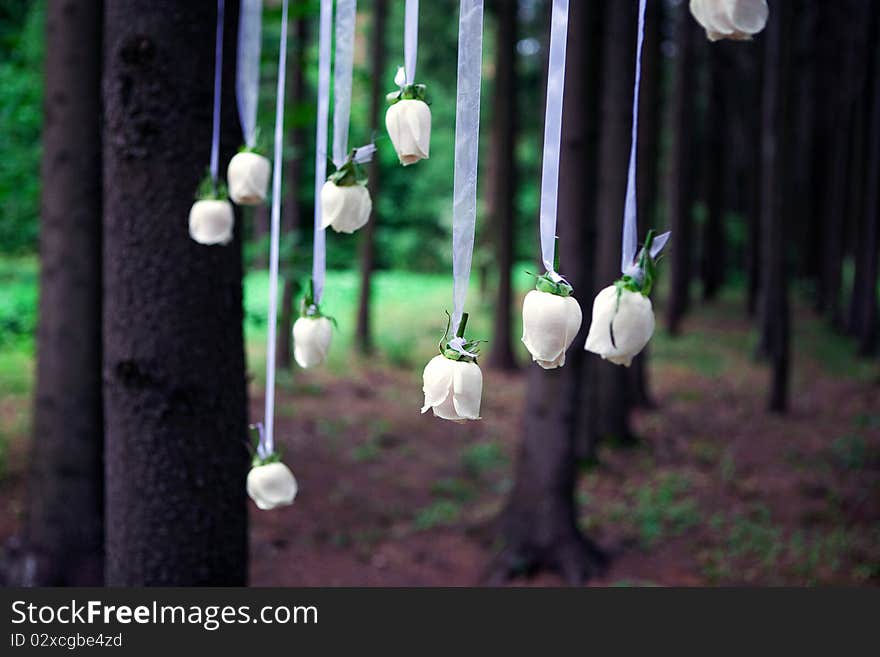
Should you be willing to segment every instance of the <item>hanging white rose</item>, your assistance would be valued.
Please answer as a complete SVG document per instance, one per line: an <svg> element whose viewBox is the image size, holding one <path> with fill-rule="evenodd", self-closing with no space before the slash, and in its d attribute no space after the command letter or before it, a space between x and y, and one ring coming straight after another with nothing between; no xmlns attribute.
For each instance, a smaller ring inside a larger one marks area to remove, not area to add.
<svg viewBox="0 0 880 657"><path fill-rule="evenodd" d="M463 336L468 314L463 314L457 336L446 342L446 334L441 342L441 354L434 357L425 367L423 377L424 404L421 410L422 414L431 409L436 417L454 421L479 420L482 390L482 373L476 361L479 341L466 341Z"/></svg>
<svg viewBox="0 0 880 657"><path fill-rule="evenodd" d="M426 87L422 84L405 84L405 72L400 68L394 81L401 87L399 91L390 93L385 97L390 104L385 117L386 128L401 164L407 166L429 157L431 129L431 112L426 100Z"/></svg>
<svg viewBox="0 0 880 657"><path fill-rule="evenodd" d="M626 268L626 273L617 281L599 292L593 303L592 318L585 349L619 365L629 366L634 358L646 346L653 334L655 326L655 319L649 295L653 287L655 276L655 259L668 241L670 234L666 233L655 238L653 230L648 232L645 243L638 255L636 262Z"/></svg>
<svg viewBox="0 0 880 657"><path fill-rule="evenodd" d="M591 326L585 346L586 350L595 353L616 364L629 366L632 360L645 346L652 336L655 326L655 320L650 299L641 293L623 289L619 291L617 286L612 285L603 289L594 300Z"/></svg>
<svg viewBox="0 0 880 657"><path fill-rule="evenodd" d="M301 304L300 316L295 322L292 330L294 345L294 357L298 365L304 368L314 367L323 363L328 355L332 337L332 331L335 320L322 314L320 307L314 301L313 281L310 281L309 288Z"/></svg>
<svg viewBox="0 0 880 657"><path fill-rule="evenodd" d="M580 328L582 321L582 311L577 301L571 295L572 288L564 280L554 281L547 275L538 278L537 289L530 291L526 296L523 303L523 332L522 341L532 356L533 360L544 369L558 368L565 364L565 354Z"/></svg>
<svg viewBox="0 0 880 657"><path fill-rule="evenodd" d="M335 232L352 233L366 224L369 219L372 209L372 201L367 187L359 183L339 185L329 179L323 186L320 195L322 207L322 228L331 227Z"/></svg>
<svg viewBox="0 0 880 657"><path fill-rule="evenodd" d="M388 108L385 118L386 128L401 164L407 166L429 157L431 126L431 112L429 106L423 100L405 99L396 102Z"/></svg>
<svg viewBox="0 0 880 657"><path fill-rule="evenodd" d="M265 157L251 151L243 151L236 154L230 161L227 172L227 177L230 198L238 205L259 205L266 199L271 169L270 161Z"/></svg>
<svg viewBox="0 0 880 657"><path fill-rule="evenodd" d="M721 39L748 40L754 35L762 31L766 24L769 12L766 0L690 0L690 10L695 19L705 30L709 40L716 41Z"/></svg>
<svg viewBox="0 0 880 657"><path fill-rule="evenodd" d="M308 368L322 364L326 359L330 347L332 336L332 323L327 317L307 317L303 316L297 319L293 326L294 358L301 367Z"/></svg>
<svg viewBox="0 0 880 657"><path fill-rule="evenodd" d="M246 486L248 494L260 510L269 510L292 503L298 491L297 481L288 467L280 461L276 461L258 465L254 465L249 472Z"/></svg>
<svg viewBox="0 0 880 657"><path fill-rule="evenodd" d="M230 242L233 236L234 212L231 204L227 200L211 199L198 200L192 205L189 215L189 232L192 239L201 244L207 245L226 244Z"/></svg>

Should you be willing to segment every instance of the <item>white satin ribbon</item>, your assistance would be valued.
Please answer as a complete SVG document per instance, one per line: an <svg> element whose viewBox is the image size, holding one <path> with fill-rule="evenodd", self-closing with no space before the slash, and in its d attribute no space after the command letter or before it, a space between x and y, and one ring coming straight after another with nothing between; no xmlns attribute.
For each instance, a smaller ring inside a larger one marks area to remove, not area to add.
<svg viewBox="0 0 880 657"><path fill-rule="evenodd" d="M210 173L216 190L219 172L220 113L221 107L221 96L224 23L225 4L224 0L217 0L217 17L215 41L215 57L214 80L212 136L210 163Z"/></svg>
<svg viewBox="0 0 880 657"><path fill-rule="evenodd" d="M540 239L543 265L553 281L558 283L560 279L555 271L554 258L556 235L559 167L567 37L569 0L553 0L552 7L550 44L549 54L542 166L540 213Z"/></svg>
<svg viewBox="0 0 880 657"><path fill-rule="evenodd" d="M639 95L640 89L642 48L644 39L646 0L640 0L639 5L638 26L632 113L631 145L628 168L623 227L621 270L623 274L631 274L638 247L638 238L636 184Z"/></svg>
<svg viewBox="0 0 880 657"><path fill-rule="evenodd" d="M256 147L256 126L259 91L261 42L262 34L262 0L241 0L238 37L236 83L236 98L244 142L249 147Z"/></svg>
<svg viewBox="0 0 880 657"><path fill-rule="evenodd" d="M320 303L324 288L326 264L326 254L325 231L322 226L320 195L322 187L326 180L326 161L328 134L331 44L332 31L333 0L321 0L319 26L319 70L318 74L315 167L313 264L312 275L314 298L315 303Z"/></svg>
<svg viewBox="0 0 880 657"><path fill-rule="evenodd" d="M414 84L415 82L418 42L418 28L419 0L406 0L405 10L404 39L404 48L405 82L409 84Z"/></svg>
<svg viewBox="0 0 880 657"><path fill-rule="evenodd" d="M336 0L335 30L334 102L332 160L337 169L345 163L348 155L348 140L351 104L353 59L356 15L356 0Z"/></svg>
<svg viewBox="0 0 880 657"><path fill-rule="evenodd" d="M474 243L476 216L476 204L482 46L483 0L461 0L459 30L455 143L453 210L453 295L452 334L457 333L463 312L468 289Z"/></svg>
<svg viewBox="0 0 880 657"><path fill-rule="evenodd" d="M265 435L261 429L261 443L270 455L274 450L274 419L277 313L279 266L281 188L283 156L283 134L286 67L288 0L283 0L276 97L276 117L274 133L274 153L270 234L269 312L268 316L266 377L264 418L265 424Z"/></svg>

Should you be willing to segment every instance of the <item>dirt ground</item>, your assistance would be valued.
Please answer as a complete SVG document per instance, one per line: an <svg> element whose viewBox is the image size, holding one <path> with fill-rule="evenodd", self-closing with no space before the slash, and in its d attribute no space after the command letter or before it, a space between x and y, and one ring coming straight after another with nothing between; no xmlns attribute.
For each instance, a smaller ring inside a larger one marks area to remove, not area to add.
<svg viewBox="0 0 880 657"><path fill-rule="evenodd" d="M880 585L880 385L877 380L826 369L797 341L791 413L784 418L765 413L766 368L749 358L747 323L720 315L690 320L682 353L657 345L651 383L658 410L635 412L634 426L642 442L635 448L602 447L598 464L582 471L578 491L582 528L612 557L609 571L589 585L762 585ZM334 586L338 585L427 586L480 584L497 544L486 538L485 528L500 509L510 485L520 428L525 376L485 372L483 421L459 425L421 414L420 371L355 364L350 377L337 377L328 372L298 372L279 389L277 436L301 489L294 506L263 513L251 505L251 584L258 586ZM23 494L23 445L12 445L9 476L0 481L0 541L17 531ZM552 573L511 582L517 585L561 584ZM724 364L689 355L709 346ZM262 398L252 395L253 418L261 417Z"/></svg>
<svg viewBox="0 0 880 657"><path fill-rule="evenodd" d="M654 368L652 386L659 410L637 412L633 422L642 443L636 448L602 448L599 465L583 471L578 488L582 527L612 558L609 571L591 585L880 584L880 386L825 372L810 357L799 355L790 414L784 418L765 413L766 370L736 347L724 347L728 364L723 376L697 371L686 361L663 360ZM370 368L348 382L309 373L307 382L285 394L280 430L291 465L300 483L300 494L292 508L269 512L252 511L251 578L253 585L447 585L479 585L494 551L483 530L501 507L510 486L521 420L525 377L485 373L483 422L457 425L418 414L421 401L419 373ZM695 327L704 340L732 332L747 334L747 324L703 317ZM513 584L561 584L553 574L542 574ZM254 415L259 416L260 399L253 399Z"/></svg>

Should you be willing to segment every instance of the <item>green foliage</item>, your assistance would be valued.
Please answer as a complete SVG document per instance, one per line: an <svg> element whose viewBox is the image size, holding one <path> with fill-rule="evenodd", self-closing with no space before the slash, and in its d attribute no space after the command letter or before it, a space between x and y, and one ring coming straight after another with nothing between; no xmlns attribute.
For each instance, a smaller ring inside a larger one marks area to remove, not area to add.
<svg viewBox="0 0 880 657"><path fill-rule="evenodd" d="M453 525L459 520L461 513L461 505L449 499L440 499L421 509L417 512L413 522L414 528L418 531L423 531L439 527Z"/></svg>
<svg viewBox="0 0 880 657"><path fill-rule="evenodd" d="M482 442L471 445L462 451L461 458L462 464L466 472L473 477L479 477L494 470L499 469L507 463L507 458L500 444L493 442Z"/></svg>
<svg viewBox="0 0 880 657"><path fill-rule="evenodd" d="M32 348L37 319L38 273L36 260L32 258L16 258L12 259L0 259L0 349L17 348L29 350Z"/></svg>
<svg viewBox="0 0 880 657"><path fill-rule="evenodd" d="M0 164L0 253L21 253L36 250L38 226L42 112L45 4L41 1L31 3L19 2L5 3L0 17L0 88L2 95L0 106L0 134L4 140Z"/></svg>

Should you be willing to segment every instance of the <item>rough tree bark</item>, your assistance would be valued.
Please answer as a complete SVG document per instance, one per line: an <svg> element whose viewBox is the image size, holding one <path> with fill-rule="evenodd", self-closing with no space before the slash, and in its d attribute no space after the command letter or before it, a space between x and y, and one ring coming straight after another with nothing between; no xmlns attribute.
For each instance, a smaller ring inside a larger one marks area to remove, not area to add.
<svg viewBox="0 0 880 657"><path fill-rule="evenodd" d="M667 327L671 334L678 335L681 321L689 305L690 264L691 254L690 250L692 227L692 141L693 105L692 98L694 78L693 51L697 28L690 16L687 4L682 2L674 12L678 14L675 37L676 55L673 61L673 79L669 113L669 147L667 173L665 181L665 195L668 225L673 232L673 241L668 258L670 282L666 313Z"/></svg>
<svg viewBox="0 0 880 657"><path fill-rule="evenodd" d="M638 224L644 231L655 226L657 220L658 192L658 175L661 105L662 96L660 82L662 55L661 47L663 8L663 2L650 2L646 4L645 33L639 108L637 172ZM648 372L649 346L633 359L628 372L630 394L633 404L638 407L652 409L657 407L650 390Z"/></svg>
<svg viewBox="0 0 880 657"><path fill-rule="evenodd" d="M98 585L103 584L103 431L101 385L101 51L102 3L98 0L54 2L47 5L45 82L40 247L41 262L36 391L23 550L10 555L10 583L29 586Z"/></svg>
<svg viewBox="0 0 880 657"><path fill-rule="evenodd" d="M613 2L607 5L603 32L602 89L600 111L600 121L598 190L596 200L597 241L592 296L621 276L620 260L626 180L630 147L632 94L634 72L636 9L635 3ZM595 435L599 440L609 439L618 444L631 444L635 439L628 422L630 406L627 369L604 360L593 360L596 402L594 415ZM584 456L594 457L596 442Z"/></svg>
<svg viewBox="0 0 880 657"><path fill-rule="evenodd" d="M292 111L293 119L289 142L292 152L290 159L285 163L287 176L286 201L282 209L282 230L286 231L293 243L300 227L301 217L305 215L299 196L306 139L305 134L305 123L299 115L305 94L305 56L308 38L308 16L302 12L296 19L294 36L290 51L288 69L291 73L288 106ZM296 258L296 253L282 254L282 267L283 285L276 361L279 369L290 370L293 358L292 331L295 298L300 290L300 283L296 278L295 268L292 261Z"/></svg>
<svg viewBox="0 0 880 657"><path fill-rule="evenodd" d="M516 172L515 147L517 126L516 113L517 11L516 3L502 0L494 2L497 27L492 132L489 187L491 220L493 228L498 283L495 300L493 336L487 364L491 368L506 370L516 369L511 337L511 323L513 296L511 281L514 253L514 245Z"/></svg>
<svg viewBox="0 0 880 657"><path fill-rule="evenodd" d="M515 485L498 522L504 547L492 565L490 581L498 582L513 574L545 569L559 572L569 583L578 584L605 565L605 556L578 529L574 490L576 474L575 439L585 411L582 401L586 355L582 349L589 323L589 314L567 357L566 367L546 371L536 366L529 367L526 416L516 468ZM576 180L564 176L560 181L558 215L561 270L574 286L579 302L587 308L590 301L591 263L584 248L593 244L587 219L594 207L596 160L596 117L592 109L598 82L596 58L599 53L601 3L576 3L570 5L566 84L560 157L562 170L583 172Z"/></svg>
<svg viewBox="0 0 880 657"><path fill-rule="evenodd" d="M245 481L249 463L243 338L240 234L227 246L202 246L188 237L187 218L193 194L209 159L214 57L215 3L182 3L171 0L114 0L105 6L104 154L104 380L106 447L107 583L114 586L165 585L243 585L247 574L247 523ZM235 48L227 46L224 57L221 168L226 165L240 139L234 99ZM239 3L226 1L225 43L234 43Z"/></svg>
<svg viewBox="0 0 880 657"><path fill-rule="evenodd" d="M772 373L768 407L770 411L782 413L787 410L788 396L790 341L787 255L786 232L787 215L791 204L791 190L792 176L790 168L794 126L791 120L793 81L792 57L793 45L789 37L794 23L794 10L790 3L779 3L774 14L768 21L766 41L761 154L763 187L761 196L762 262L765 274L762 278L762 316L767 318L767 349L771 363Z"/></svg>
<svg viewBox="0 0 880 657"><path fill-rule="evenodd" d="M378 204L374 204L371 219L361 231L360 254L360 289L356 328L356 342L361 354L370 354L373 348L371 329L371 298L375 253L375 230L379 219ZM383 122L384 98L383 88L387 83L384 76L386 53L384 33L388 10L386 0L376 0L374 5L372 51L372 87L370 112L371 124L377 131ZM369 184L372 196L378 198L380 191L380 157L375 157L369 166Z"/></svg>

